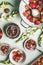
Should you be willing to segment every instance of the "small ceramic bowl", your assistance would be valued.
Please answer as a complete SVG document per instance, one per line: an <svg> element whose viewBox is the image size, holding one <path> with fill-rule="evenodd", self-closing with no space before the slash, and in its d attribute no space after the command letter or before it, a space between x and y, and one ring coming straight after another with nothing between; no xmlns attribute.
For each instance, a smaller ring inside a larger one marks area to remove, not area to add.
<svg viewBox="0 0 43 65"><path fill-rule="evenodd" d="M27 39L23 42L25 50L28 51L30 50L31 51L36 49L36 41L35 41L32 39Z"/></svg>
<svg viewBox="0 0 43 65"><path fill-rule="evenodd" d="M13 49L10 54L9 57L9 58L12 63L13 64L17 65L21 64L25 61L26 57L25 52L19 49ZM22 54L22 56L20 58L20 54ZM17 61L18 58L20 60ZM12 58L17 57L14 59ZM17 53L18 51L18 55ZM14 55L14 56L13 57L13 55ZM15 60L15 59L16 59L17 60Z"/></svg>
<svg viewBox="0 0 43 65"><path fill-rule="evenodd" d="M4 29L6 36L12 39L18 38L20 34L21 33L20 28L17 24L13 23L7 23L9 24L5 25Z"/></svg>

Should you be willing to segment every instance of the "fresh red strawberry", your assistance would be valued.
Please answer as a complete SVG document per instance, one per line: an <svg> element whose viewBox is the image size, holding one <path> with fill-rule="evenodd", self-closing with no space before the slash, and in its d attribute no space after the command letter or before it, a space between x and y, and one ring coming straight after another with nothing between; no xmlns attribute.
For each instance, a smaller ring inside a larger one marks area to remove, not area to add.
<svg viewBox="0 0 43 65"><path fill-rule="evenodd" d="M35 3L33 4L34 3L30 3L30 7L33 9L35 9L37 5Z"/></svg>
<svg viewBox="0 0 43 65"><path fill-rule="evenodd" d="M37 65L40 65L41 64L40 61L37 61Z"/></svg>
<svg viewBox="0 0 43 65"><path fill-rule="evenodd" d="M35 24L39 25L41 23L38 19L37 21L36 19Z"/></svg>
<svg viewBox="0 0 43 65"><path fill-rule="evenodd" d="M39 1L38 4L41 5L42 5L42 1Z"/></svg>
<svg viewBox="0 0 43 65"><path fill-rule="evenodd" d="M39 60L41 60L42 63L43 61L43 57Z"/></svg>
<svg viewBox="0 0 43 65"><path fill-rule="evenodd" d="M1 49L2 51L5 50L5 46L1 46Z"/></svg>
<svg viewBox="0 0 43 65"><path fill-rule="evenodd" d="M26 10L26 13L29 14L32 12L30 10Z"/></svg>
<svg viewBox="0 0 43 65"><path fill-rule="evenodd" d="M42 7L38 5L37 7L36 5L36 9L38 9L40 13L42 11Z"/></svg>
<svg viewBox="0 0 43 65"><path fill-rule="evenodd" d="M13 53L14 56L18 54L17 53L15 50Z"/></svg>
<svg viewBox="0 0 43 65"><path fill-rule="evenodd" d="M28 20L31 20L32 16L28 16L28 18L27 16Z"/></svg>
<svg viewBox="0 0 43 65"><path fill-rule="evenodd" d="M15 58L18 60L20 60L21 57L20 56Z"/></svg>
<svg viewBox="0 0 43 65"><path fill-rule="evenodd" d="M0 28L0 38L1 40L3 33L2 35L2 30Z"/></svg>
<svg viewBox="0 0 43 65"><path fill-rule="evenodd" d="M33 2L33 0L28 0L31 2Z"/></svg>
<svg viewBox="0 0 43 65"><path fill-rule="evenodd" d="M13 60L15 60L16 56L13 56Z"/></svg>

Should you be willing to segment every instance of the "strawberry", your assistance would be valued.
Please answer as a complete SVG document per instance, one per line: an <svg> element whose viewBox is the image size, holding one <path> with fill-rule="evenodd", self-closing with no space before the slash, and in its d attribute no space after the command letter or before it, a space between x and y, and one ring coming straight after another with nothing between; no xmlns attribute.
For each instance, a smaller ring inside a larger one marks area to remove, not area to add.
<svg viewBox="0 0 43 65"><path fill-rule="evenodd" d="M2 37L2 30L0 28L0 40Z"/></svg>
<svg viewBox="0 0 43 65"><path fill-rule="evenodd" d="M26 10L26 13L29 14L31 13L30 10Z"/></svg>
<svg viewBox="0 0 43 65"><path fill-rule="evenodd" d="M18 60L20 60L20 56L15 58Z"/></svg>
<svg viewBox="0 0 43 65"><path fill-rule="evenodd" d="M36 19L35 24L39 25L41 23L38 19L37 21Z"/></svg>
<svg viewBox="0 0 43 65"><path fill-rule="evenodd" d="M31 2L33 2L33 0L28 0Z"/></svg>
<svg viewBox="0 0 43 65"><path fill-rule="evenodd" d="M35 3L33 4L34 3L30 3L30 7L33 9L35 9L37 5Z"/></svg>
<svg viewBox="0 0 43 65"><path fill-rule="evenodd" d="M27 13L26 11L22 14L27 17L29 12Z"/></svg>
<svg viewBox="0 0 43 65"><path fill-rule="evenodd" d="M14 56L18 54L17 53L15 50L13 53Z"/></svg>
<svg viewBox="0 0 43 65"><path fill-rule="evenodd" d="M1 49L2 51L5 50L5 46L1 46Z"/></svg>
<svg viewBox="0 0 43 65"><path fill-rule="evenodd" d="M32 16L28 16L27 19L30 20L31 20Z"/></svg>
<svg viewBox="0 0 43 65"><path fill-rule="evenodd" d="M38 4L41 5L42 5L42 1L39 1Z"/></svg>

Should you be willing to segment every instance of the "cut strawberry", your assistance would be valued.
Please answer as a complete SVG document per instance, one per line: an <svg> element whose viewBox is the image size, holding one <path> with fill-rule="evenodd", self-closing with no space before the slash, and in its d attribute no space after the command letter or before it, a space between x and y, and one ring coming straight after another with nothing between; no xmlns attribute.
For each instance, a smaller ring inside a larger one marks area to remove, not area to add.
<svg viewBox="0 0 43 65"><path fill-rule="evenodd" d="M27 12L25 13L30 14L31 13L30 9L25 11Z"/></svg>
<svg viewBox="0 0 43 65"><path fill-rule="evenodd" d="M42 5L42 1L39 1L38 4L41 5Z"/></svg>
<svg viewBox="0 0 43 65"><path fill-rule="evenodd" d="M16 58L16 56L13 56L13 60L17 59Z"/></svg>
<svg viewBox="0 0 43 65"><path fill-rule="evenodd" d="M42 20L43 19L43 15L41 15Z"/></svg>
<svg viewBox="0 0 43 65"><path fill-rule="evenodd" d="M26 11L22 14L27 17L28 15L28 13Z"/></svg>
<svg viewBox="0 0 43 65"><path fill-rule="evenodd" d="M43 57L42 56L40 60L41 60L42 63L43 61Z"/></svg>
<svg viewBox="0 0 43 65"><path fill-rule="evenodd" d="M2 51L5 50L5 46L1 46L1 49Z"/></svg>
<svg viewBox="0 0 43 65"><path fill-rule="evenodd" d="M37 21L36 19L35 24L39 25L41 23L38 19Z"/></svg>
<svg viewBox="0 0 43 65"><path fill-rule="evenodd" d="M35 4L31 3L30 2L30 6L33 10L34 9L36 8L36 4L34 3Z"/></svg>
<svg viewBox="0 0 43 65"><path fill-rule="evenodd" d="M40 65L41 64L40 61L37 61L37 65Z"/></svg>
<svg viewBox="0 0 43 65"><path fill-rule="evenodd" d="M40 13L42 11L42 7L38 5L36 7L39 11Z"/></svg>
<svg viewBox="0 0 43 65"><path fill-rule="evenodd" d="M31 2L33 2L33 0L28 0Z"/></svg>
<svg viewBox="0 0 43 65"><path fill-rule="evenodd" d="M13 53L14 56L18 54L17 53L15 50Z"/></svg>
<svg viewBox="0 0 43 65"><path fill-rule="evenodd" d="M6 49L2 52L5 54L7 54L7 49Z"/></svg>
<svg viewBox="0 0 43 65"><path fill-rule="evenodd" d="M20 60L21 57L16 57L17 60Z"/></svg>
<svg viewBox="0 0 43 65"><path fill-rule="evenodd" d="M28 20L31 20L32 16L28 16L28 18L27 16Z"/></svg>
<svg viewBox="0 0 43 65"><path fill-rule="evenodd" d="M2 35L2 30L0 28L0 38L1 40L3 33Z"/></svg>

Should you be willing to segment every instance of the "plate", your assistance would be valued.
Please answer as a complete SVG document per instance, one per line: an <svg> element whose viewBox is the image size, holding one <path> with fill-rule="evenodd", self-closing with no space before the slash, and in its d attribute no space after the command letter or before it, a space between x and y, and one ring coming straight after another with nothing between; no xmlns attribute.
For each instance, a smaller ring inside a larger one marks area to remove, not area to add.
<svg viewBox="0 0 43 65"><path fill-rule="evenodd" d="M26 9L25 10L25 6L28 1L29 0L24 0L20 2L19 11L21 17L25 23L32 27L36 27L40 28L43 27L43 23L38 25L34 25L36 24L30 22L23 14L23 13ZM35 12L34 11L34 13L35 13Z"/></svg>

